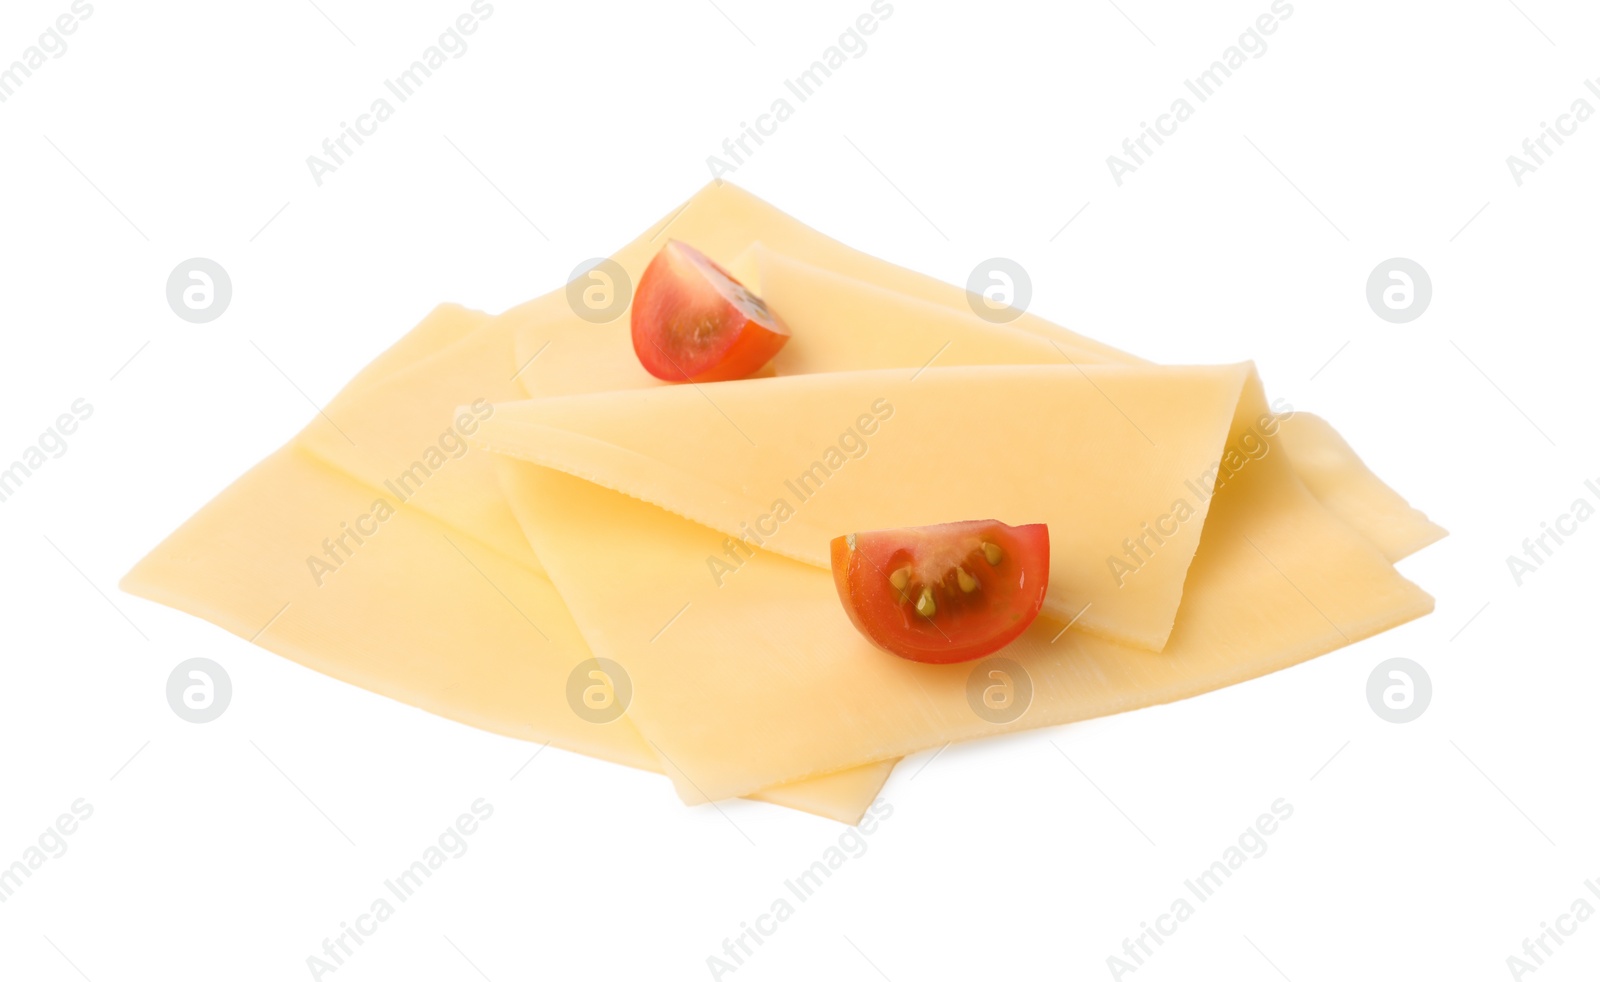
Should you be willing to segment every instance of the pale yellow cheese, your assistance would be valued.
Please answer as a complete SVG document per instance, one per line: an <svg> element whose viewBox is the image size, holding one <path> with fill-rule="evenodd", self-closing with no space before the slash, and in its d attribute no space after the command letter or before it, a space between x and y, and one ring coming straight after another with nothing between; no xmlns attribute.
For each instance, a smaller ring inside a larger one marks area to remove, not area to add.
<svg viewBox="0 0 1600 982"><path fill-rule="evenodd" d="M976 325L969 312L964 315L965 293L838 247L735 189L709 189L696 197L666 232L705 248L724 262L739 262L732 250L746 248L746 234L781 244L793 252L864 278L877 278L877 287L890 283L914 300L941 307L950 315L939 323L951 345L940 352L926 344L883 344L871 331L898 331L908 341L924 341L917 322L931 320L931 310L919 309L912 318L892 300L875 309L859 296L839 302L849 283L821 284L815 276L788 295L763 255L762 279L757 285L797 330L797 338L779 358L777 367L789 371L817 371L875 365L921 366L933 352L944 365L1006 361L1043 361L1043 351L1037 341L1053 342L1049 352L1072 363L1140 363L1137 359L1024 316L1009 330ZM517 500L535 540L545 542L551 536L574 536L573 550L585 549L590 558L606 556L606 542L611 541L618 550L598 576L624 570L597 589L597 598L614 597L621 584L639 585L629 598L650 598L642 612L599 603L578 616L592 641L645 654L646 659L665 657L660 648L700 607L683 608L660 597L670 579L666 570L648 560L653 536L662 536L658 513L621 496L610 496L616 508L580 510L578 496L606 497L604 493L580 481L571 481L571 496L557 501L533 492L526 481L538 480L539 469L524 469L506 480L521 481ZM1149 693L1085 694L1090 707L1077 709L1085 716L1188 694L1284 665L1361 636L1364 629L1376 630L1428 610L1430 601L1385 568L1372 568L1360 577L1371 591L1369 597L1346 597L1349 606L1372 605L1365 617L1358 615L1337 629L1329 628L1321 643L1307 643L1287 629L1306 630L1306 626L1269 621L1263 626L1250 616L1231 617L1226 625L1251 625L1267 632L1266 637L1234 638L1242 653L1226 653L1239 659L1231 664L1194 665L1190 686L1170 686L1151 679ZM587 390L659 387L630 360L626 323L598 327L537 317L526 320L518 340L523 358L539 350L569 349L579 353L586 372L580 381L564 373L560 361L539 360L522 379L533 395L559 395ZM720 674L684 672L695 652L721 647L738 653L733 662L746 662L745 638L789 637L809 651L831 651L830 640L814 636L813 627L827 613L839 614L831 589L823 589L817 607L799 615L764 593L756 605L759 616L731 618L726 629L692 643L684 662L673 661L665 700L675 695L683 677L700 686L714 686ZM1368 564L1375 552L1323 511L1316 515L1323 534L1337 540ZM710 753L709 771L678 783L687 800L698 799L695 780L709 780L717 769L717 754L731 749L719 743L727 734L714 734L706 746ZM641 270L664 230L658 229L618 255L620 261ZM723 715L706 703L692 708L680 722L698 734ZM1292 430L1285 427L1273 459L1277 465L1293 465ZM1194 577L1207 567L1232 573L1238 565L1238 554L1195 565ZM1202 639L1211 627L1203 616L1179 623L1195 625L1186 637ZM584 592L584 586L559 573L556 580L572 598ZM1110 675L1117 665L1139 660L1114 656L1101 664L1098 675ZM1329 469L1366 473L1352 454ZM1370 518L1359 507L1341 515L1359 528ZM548 526L531 513L540 507L561 524ZM637 612L637 638L615 638L626 631ZM810 297L815 316L809 318L795 297ZM1289 496L1303 505L1308 496L1303 488L1293 488ZM622 514L637 509L638 525L627 526ZM1413 511L1411 526L1433 530ZM694 550L693 563L703 563L708 551ZM738 681L737 667L728 667L722 675ZM684 764L676 751L671 758L694 772L699 764ZM966 343L973 332L985 334L981 342ZM750 744L746 733L734 738L743 748ZM1293 547L1297 534L1285 534L1285 543ZM948 329L958 320L966 327L961 332ZM1026 335L1035 340L1025 347L1017 341ZM752 732L768 736L756 720ZM1006 353L995 355L995 345L1006 345ZM722 609L714 606L712 616L722 619ZM681 528L705 533L689 522ZM668 623L670 627L656 640L650 641ZM1271 569L1273 562L1254 552ZM1212 593L1226 593L1227 587L1216 587ZM753 568L745 565L734 579ZM742 687L732 699L745 697ZM682 608L682 620L671 621ZM1070 631L1061 644L1078 634ZM794 268L794 260L778 257ZM546 480L566 480L548 474ZM1341 607L1323 603L1325 610ZM860 309L864 317L852 317Z"/></svg>
<svg viewBox="0 0 1600 982"><path fill-rule="evenodd" d="M973 315L966 291L853 250L808 227L729 183L712 183L613 257L635 281L667 238L682 238L718 260L764 297L797 335L772 366L782 374L890 367L918 368L936 355L932 364L1149 364L1139 358L1026 313L1006 325L994 325ZM516 358L524 391L536 397L664 386L644 371L633 354L627 316L601 326L582 321L571 313L559 291L504 314L515 334ZM1347 488L1339 497L1338 515L1366 535L1412 551L1437 539L1443 532L1381 483L1341 441L1320 438L1313 422L1285 426L1280 437L1291 461L1302 452L1321 460L1313 490Z"/></svg>
<svg viewBox="0 0 1600 982"><path fill-rule="evenodd" d="M860 369L963 365L1049 364L1058 366L1112 364L1152 367L1134 358L1109 358L1104 349L1053 327L1054 338L984 321L965 305L958 308L898 293L868 282L799 262L759 246L755 251L763 297L802 342L788 344L774 360L781 374Z"/></svg>
<svg viewBox="0 0 1600 982"><path fill-rule="evenodd" d="M1322 507L1296 478L1280 448L1244 466L1215 497L1171 639L1161 653L1110 643L1044 618L1000 655L1025 667L1034 694L1022 718L1000 726L979 717L968 700L969 679L987 665L926 666L897 658L871 647L849 624L826 569L760 549L719 587L706 574L706 556L720 554L726 535L629 496L549 468L507 460L503 474L513 506L594 650L625 665L636 685L631 718L675 763L670 772L686 802L737 794L770 784L1010 729L1050 725L1182 698L1282 668L1429 612L1432 599L1399 576L1375 547ZM1266 411L1253 378L1234 422L1239 431ZM695 509L674 501L674 512Z"/></svg>
<svg viewBox="0 0 1600 982"><path fill-rule="evenodd" d="M565 677L590 654L546 577L413 508L400 506L319 587L307 571L306 558L354 516L368 513L379 493L293 443L264 460L176 531L124 578L124 590L192 613L308 667L409 704L503 735L575 749L637 767L651 767L655 756L628 725L599 727L581 720L565 702Z"/></svg>
<svg viewBox="0 0 1600 982"><path fill-rule="evenodd" d="M363 380L338 394L298 437L302 446L370 487L425 512L534 569L538 564L501 498L493 492L494 472L483 455L467 453L466 439L482 413L497 400L522 390L513 376L516 371L507 332L494 318L464 311L450 311L444 318L475 323L475 327L440 339L446 342L372 380Z"/></svg>
<svg viewBox="0 0 1600 982"><path fill-rule="evenodd" d="M669 521L673 534L664 531L661 513L624 497L535 468L512 465L513 499L541 550L565 557L555 575L592 642L607 652L631 650L648 665L660 659L671 665L659 703L647 696L633 715L651 733L659 726L653 715L658 705L685 711L681 719L672 717L660 730L704 735L703 760L674 743L664 744L676 763L695 773L693 781L679 780L679 789L689 801L699 797L698 783L713 787L712 797L752 780L756 784L782 772L782 767L764 768L759 758L744 762L766 777L754 777L727 761L729 732L712 725L728 714L711 711L709 703L720 694L739 702L744 693L719 690L701 701L684 697L702 693L683 689L681 679L690 678L703 689L719 676L694 662L696 652L721 649L740 653L732 659L742 665L749 656L747 639L756 639L758 655L771 638L786 639L810 652L834 650L834 643L859 642L850 632L834 639L816 637L813 628L828 611L840 617L830 583L816 595L819 605L796 615L786 606L788 589L800 581L783 580L776 599L764 588L744 618L720 605L717 593L683 608L668 585L703 578L706 558L716 553L724 538L692 523ZM1050 355L1070 364L1113 363L1140 364L1139 360L1025 316L1009 329L994 328L961 311L967 300L963 292L843 249L730 187L704 190L674 221L669 233L706 249L726 263L739 262L733 250L745 248L748 235L779 246L762 256L759 287L798 335L776 362L779 373L895 365L920 366L936 353L939 364L1026 362L1044 363L1046 353L1036 341L1049 343ZM1294 637L1290 627L1311 634L1308 627L1270 616L1272 602L1265 603L1267 636L1233 638L1239 650L1226 652L1220 663L1183 670L1184 677L1201 680L1178 688L1151 682L1149 696L1085 693L1086 701L1104 703L1077 711L1088 715L1198 691L1287 664L1426 611L1431 602L1382 564L1354 577L1368 587L1365 596L1342 597L1307 608L1319 619L1331 608L1337 628L1324 619L1321 642ZM1292 478L1293 453L1288 442L1298 430L1284 426L1269 468L1256 468L1259 480L1275 468L1287 493L1280 497L1310 507L1317 534L1284 533L1281 542L1295 560L1309 561L1294 549L1325 535L1366 564L1382 555L1313 502L1307 490ZM625 325L581 330L531 319L520 327L519 345L525 356L549 343L551 352L563 344L627 352ZM559 362L541 363L524 380L534 395L562 395L589 388L658 387L654 380L620 377L635 367L606 356L587 363L607 380L577 385L560 375ZM1394 512L1398 496L1368 496L1341 516L1358 527L1373 521L1372 510ZM1194 566L1191 589L1199 585L1202 570L1217 569L1223 578L1239 577L1242 557L1236 551ZM652 557L664 536L676 543L679 535L700 535L697 547L680 546L676 567L659 565ZM682 649L666 642L700 610L712 636L693 639ZM1183 612L1173 646L1183 637L1204 637L1212 628L1208 618ZM1295 563L1275 556L1277 567L1252 545L1253 554L1279 577L1284 594L1306 599L1278 571ZM1434 532L1422 517L1399 502L1401 525L1426 531L1413 542ZM736 572L718 592L731 592L744 575L774 557L764 552ZM629 598L647 598L622 610L603 601L628 584L636 585ZM625 264L646 262L651 251L643 239L617 256ZM1367 473L1350 454L1329 464L1331 474L1348 468L1352 482ZM834 265L831 284L813 268L807 273L793 257ZM808 750L803 744L794 749L799 774L827 764L805 763ZM1213 583L1196 596L1227 597L1234 585ZM1112 663L1137 663L1123 650L1103 664L1098 674L1109 677ZM749 723L751 732L768 735L760 721L772 707L762 704ZM894 287L887 298L863 293L863 286ZM802 283L788 291L784 277L800 270ZM871 752L894 752L892 742L874 744ZM562 553L561 536L572 536L571 554ZM1351 571L1321 570L1312 560L1311 568L1338 577ZM738 747L749 747L748 733L739 730ZM1227 623L1237 626L1253 621L1242 614ZM1074 630L1057 642L1082 641ZM607 560L607 542L622 553ZM1259 544L1272 536L1252 533L1251 541ZM600 569L585 568L579 550ZM1339 620L1346 605L1353 614L1346 623ZM751 758L765 757L764 749L750 748ZM716 777L727 776L729 785L716 788ZM943 307L946 317L937 317L929 307ZM605 585L582 582L591 575ZM1261 491L1262 501L1279 495Z"/></svg>
<svg viewBox="0 0 1600 982"><path fill-rule="evenodd" d="M962 293L930 280L912 296L782 256L757 246L743 264L758 267L762 295L808 343L788 346L776 361L788 372L922 365L937 344L949 343L933 362L944 365L1022 364L1149 364L1132 356L1094 344L1028 314L1003 327L975 318ZM1284 418L1280 438L1297 474L1328 508L1378 545L1391 560L1398 560L1447 534L1376 477L1326 421L1300 410ZM840 246L830 260L839 266L869 274L879 265L860 261Z"/></svg>
<svg viewBox="0 0 1600 982"><path fill-rule="evenodd" d="M129 575L126 588L200 615L282 654L392 697L498 732L556 744L636 766L676 771L677 752L666 766L624 719L602 727L580 722L564 703L566 672L590 652L512 518L480 452L454 458L440 439L451 427L454 407L475 401L660 386L636 364L625 319L599 326L575 318L560 290L496 318L443 307L362 372L295 443L269 458L200 513ZM668 236L693 242L763 289L784 290L785 271L804 279L823 272L889 293L888 305L915 300L953 315L966 326L933 364L1049 363L1059 353L1080 364L1140 360L1028 316L1000 329L965 314L964 291L851 251L730 186L712 186L617 255L634 279ZM1311 483L1340 501L1341 514L1358 527L1389 519L1387 542L1421 544L1416 514L1366 471L1335 435L1316 444L1324 452ZM814 777L785 787L768 785L760 797L849 821L871 800L893 762L874 749L876 763ZM385 522L316 587L305 563L327 536L336 537L419 460L430 473ZM915 337L864 351L839 334L837 352L806 367L794 358L821 353L819 345L790 347L773 372L921 365L932 352ZM663 685L636 686L648 703L683 698L682 680L670 675ZM586 504L564 517L574 531L587 527L592 515ZM1053 343L1024 349L1013 341L1028 335ZM835 306L832 316L851 324L849 307ZM914 321L931 322L933 311L921 309ZM794 268L772 273L774 257ZM671 773L682 790L686 775Z"/></svg>
<svg viewBox="0 0 1600 982"><path fill-rule="evenodd" d="M733 540L826 568L832 539L847 532L988 518L1012 524L1047 523L1051 534L1051 571L1045 609L1062 621L1126 644L1160 650L1172 628L1248 367L1194 368L1055 364L835 372L544 399L501 405L471 438L479 446L567 472L644 500L721 531ZM726 580L741 550L724 546L712 551L703 564L703 579ZM809 333L789 346L804 352L815 337ZM1164 533L1156 530L1162 516L1176 512Z"/></svg>
<svg viewBox="0 0 1600 982"><path fill-rule="evenodd" d="M1340 435L1325 420L1308 413L1298 413L1283 421L1282 435L1298 476L1323 504L1370 539L1393 563L1443 538L1447 533L1380 480L1360 460Z"/></svg>
<svg viewBox="0 0 1600 982"><path fill-rule="evenodd" d="M592 656L503 501L487 454L455 451L463 432L477 422L457 423L456 404L519 395L508 328L492 317L443 306L360 374L297 439L235 482L138 564L122 583L124 590L194 614L301 664L383 695L495 733L569 749L658 772L664 765L625 717L603 725L585 721L566 703L568 674ZM759 798L848 822L856 820L886 780L892 761L792 786L767 788Z"/></svg>

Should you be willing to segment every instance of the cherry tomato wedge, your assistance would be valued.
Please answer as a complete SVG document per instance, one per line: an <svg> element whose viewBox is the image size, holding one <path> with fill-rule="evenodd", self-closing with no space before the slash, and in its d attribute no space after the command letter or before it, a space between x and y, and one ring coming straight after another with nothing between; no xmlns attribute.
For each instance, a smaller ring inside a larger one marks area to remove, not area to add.
<svg viewBox="0 0 1600 982"><path fill-rule="evenodd" d="M992 519L857 533L831 540L831 565L838 594L857 629L875 645L898 656L921 662L943 664L972 660L993 653L1019 636L1037 617L1045 597L1049 570L1049 535L1045 524L1012 527Z"/></svg>
<svg viewBox="0 0 1600 982"><path fill-rule="evenodd" d="M762 301L699 250L670 239L648 266L640 280L631 309L632 342L641 364L655 377L672 382L705 382L745 378L771 360L791 337L787 329Z"/></svg>

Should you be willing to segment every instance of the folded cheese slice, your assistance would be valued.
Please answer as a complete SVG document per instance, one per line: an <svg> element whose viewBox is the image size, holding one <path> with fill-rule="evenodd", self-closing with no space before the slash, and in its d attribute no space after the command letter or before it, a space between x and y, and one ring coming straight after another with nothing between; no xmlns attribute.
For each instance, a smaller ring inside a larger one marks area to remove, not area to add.
<svg viewBox="0 0 1600 982"><path fill-rule="evenodd" d="M463 438L495 400L520 395L508 323L448 305L440 308L359 374L296 439L241 477L140 562L123 581L124 590L199 616L298 663L391 698L502 735L554 745L643 769L662 770L658 756L625 717L600 725L578 716L567 702L567 676L592 655L504 502L488 454L469 452ZM767 788L759 798L847 822L856 821L887 778L892 760L786 787Z"/></svg>
<svg viewBox="0 0 1600 982"><path fill-rule="evenodd" d="M1162 652L1110 642L1042 618L999 657L972 665L930 666L905 661L872 648L849 624L825 568L757 548L720 585L707 575L707 557L722 555L728 534L679 516L705 513L719 503L678 499L705 492L686 484L644 489L667 504L665 509L574 475L609 473L601 443L591 438L521 447L560 470L509 458L501 471L510 501L595 652L624 664L636 685L631 717L673 764L668 769L685 801L701 801L1000 731L1061 723L1182 698L1294 664L1429 612L1432 599L1399 576L1377 548L1327 511L1297 479L1276 437L1267 435L1271 449L1238 469L1215 494L1173 633ZM1017 692L1025 673L1032 700L1017 719L995 724L976 707L992 670ZM1234 416L1232 441L1267 413L1259 385L1251 375ZM970 399L979 414L1003 399L1004 388L973 386ZM683 421L660 411L635 421L643 430L666 431ZM732 386L704 386L715 401Z"/></svg>
<svg viewBox="0 0 1600 982"><path fill-rule="evenodd" d="M1051 577L1044 609L1062 621L1125 644L1160 651L1170 634L1249 369L1055 364L835 372L544 399L501 405L470 439L482 447L561 470L666 508L724 533L730 541L706 556L704 577L719 584L730 576L742 552L757 546L825 569L831 539L847 532L985 518L1016 524L1047 522L1051 531ZM1269 427L1273 417L1264 411L1252 427ZM1264 433L1249 444L1264 453Z"/></svg>
<svg viewBox="0 0 1600 982"><path fill-rule="evenodd" d="M668 235L682 237L710 253L778 309L796 336L771 366L779 374L933 365L1096 364L1150 365L1140 359L1027 314L1004 326L974 316L965 291L844 247L731 185L712 185L698 193L671 220L619 252L615 258L635 277ZM625 318L606 326L590 324L570 315L563 298L551 296L510 311L524 391L537 397L663 386L637 364ZM1327 424L1302 411L1285 421L1280 437L1292 462L1304 455L1309 473L1301 474L1315 492L1328 492L1336 514L1375 541L1383 540L1395 559L1428 545L1446 534L1375 477Z"/></svg>
<svg viewBox="0 0 1600 982"><path fill-rule="evenodd" d="M943 343L934 365L1037 364L1149 364L1139 359L1088 341L1027 314L1013 325L997 326L975 317L959 292L952 297L947 285L929 281L910 294L774 253L758 245L750 251L762 294L806 343L789 345L777 359L784 372L920 366ZM1398 560L1442 538L1446 533L1375 476L1327 422L1302 410L1282 415L1280 438L1296 473L1328 508L1379 546L1391 560ZM871 274L879 264L858 259L840 246L829 254L837 267Z"/></svg>
<svg viewBox="0 0 1600 982"><path fill-rule="evenodd" d="M774 366L778 374L855 368L941 364L1072 363L1145 364L1138 359L1025 314L1006 329L973 318L963 291L850 250L729 185L706 189L614 258L636 276L667 234L694 243L731 268L802 329ZM600 327L529 317L519 327L519 360L564 348L584 351L582 380L563 372L561 359L541 358L522 378L532 395L559 395L598 389L658 387L632 364L625 324ZM1311 444L1328 453L1319 489L1343 485L1370 493L1340 495L1339 517L1376 542L1376 530L1387 525L1390 551L1396 556L1421 547L1443 533L1376 479L1342 443L1317 439ZM538 495L528 483L544 472L508 463L507 480L518 484L513 500L536 542L552 531L576 536L574 549L603 554L607 535L620 525L616 512L600 503L608 497L628 508L637 504L577 481L565 508L552 505L545 512L563 517L561 528L536 528ZM1281 420L1275 460L1293 468L1296 448L1305 433L1317 437L1326 426L1303 412ZM1367 620L1381 625L1386 615L1401 620L1426 610L1431 601L1386 570L1393 597L1389 612ZM629 599L660 594L662 585L651 563L633 564L631 552L629 574L652 569L651 575L615 577L603 589L619 590L632 581L642 590ZM580 619L593 642L626 646L630 641L602 637L624 628L601 607ZM1308 656L1303 647L1288 646L1286 659L1235 672L1236 679ZM650 609L641 616L655 630L678 611ZM654 522L644 521L625 539L639 550ZM678 774L680 790L691 801L702 794ZM570 599L585 588L555 575ZM715 710L700 718L701 706L691 713L690 723L719 718ZM812 619L808 615L792 626L801 638ZM751 238L761 241L753 264L748 251ZM674 703L681 692L672 689L660 697ZM937 335L943 348L929 346L929 334ZM754 636L734 628L730 636Z"/></svg>
<svg viewBox="0 0 1600 982"><path fill-rule="evenodd" d="M1243 369L1168 368L1107 356L1064 334L1061 340L988 324L973 315L761 252L760 286L795 334L774 365L780 377L714 387L670 387L636 381L625 329L548 334L544 343L564 352L583 347L607 350L582 383L630 391L502 406L478 438L515 456L561 468L557 443L592 439L604 445L580 476L659 504L670 486L684 490L675 500L708 509L685 515L734 537L813 564L825 564L827 539L843 531L881 527L889 511L910 525L977 516L1017 522L1050 521L1055 544L1048 612L1113 640L1159 650L1172 626L1210 491L1228 449L1222 439L1236 404ZM1294 423L1319 486L1335 498L1341 516L1400 556L1443 534L1367 471L1325 423L1313 420ZM1036 380L1031 401L1017 393L984 409L964 391L967 374L922 367L932 358L939 364L982 366ZM552 359L527 385L544 396L573 391L575 381L557 372L565 359ZM902 365L903 375L858 376L848 394L823 372ZM1016 514L992 515L992 484L1022 484L1030 494L1009 501ZM1197 513L1168 537L1148 524L1172 514L1178 503ZM1261 419L1232 451L1248 455L1261 449ZM988 439L1007 427L1024 429L1023 443ZM636 423L660 415L676 421L672 431ZM867 410L880 400L898 421L878 420ZM845 488L818 493L836 470ZM870 437L855 427L863 416L882 434ZM1071 515L1101 516L1100 522L1052 520ZM912 488L915 501L902 505L898 491ZM897 473L900 481L874 481L883 472ZM1163 545L1150 560L1143 557L1155 540ZM1022 373L1016 365L1054 366Z"/></svg>

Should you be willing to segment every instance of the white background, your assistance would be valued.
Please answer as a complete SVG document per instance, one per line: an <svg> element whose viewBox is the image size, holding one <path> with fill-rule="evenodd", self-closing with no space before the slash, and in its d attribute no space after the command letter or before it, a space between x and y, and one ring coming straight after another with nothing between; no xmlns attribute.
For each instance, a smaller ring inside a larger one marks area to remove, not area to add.
<svg viewBox="0 0 1600 982"><path fill-rule="evenodd" d="M1402 567L1439 600L1435 615L1289 671L1169 707L920 755L902 765L884 790L893 818L730 979L1110 978L1107 961L1278 797L1295 809L1268 845L1131 977L1146 979L1506 979L1509 957L1600 877L1594 593L1600 522L1590 522L1519 588L1504 561L1600 477L1594 428L1597 118L1517 187L1504 161L1569 105L1600 72L1600 11L1576 1L1302 2L1255 58L1119 188L1104 161L1269 8L1267 0L896 3L863 55L843 67L730 179L846 243L957 284L985 257L1011 256L1032 272L1036 313L1161 362L1257 361L1272 394L1331 419L1379 474L1454 534ZM96 413L0 512L0 864L8 864L79 797L95 814L0 910L0 977L34 980L307 979L306 961L479 796L496 809L471 843L337 973L337 979L710 978L706 960L839 837L842 826L757 803L685 810L660 778L552 750L522 768L534 748L444 721L314 674L196 620L116 592L118 577L212 495L298 429L361 366L444 299L495 311L558 287L581 260L610 253L707 181L706 159L869 8L866 0L494 4L494 17L321 188L304 163L465 10L468 0L96 3L69 46L0 107L1 461L10 462L79 397ZM184 324L165 305L167 273L192 255L219 260L233 275L233 306L210 326ZM168 672L189 656L213 657L233 676L234 703L203 727L178 720L163 696ZM1390 256L1412 257L1432 273L1433 305L1410 325L1384 323L1365 304L1366 275ZM1374 665L1410 656L1433 677L1433 703L1415 723L1382 722L1364 697ZM20 56L68 0L8 0L0 10L0 65ZM1537 980L1592 978L1600 963L1600 916L1556 949Z"/></svg>

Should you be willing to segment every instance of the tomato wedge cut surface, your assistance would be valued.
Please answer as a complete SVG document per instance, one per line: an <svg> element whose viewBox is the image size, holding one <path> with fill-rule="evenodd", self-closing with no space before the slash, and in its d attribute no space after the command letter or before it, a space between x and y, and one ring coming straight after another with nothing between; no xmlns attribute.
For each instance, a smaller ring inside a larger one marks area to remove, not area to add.
<svg viewBox="0 0 1600 982"><path fill-rule="evenodd" d="M831 565L838 594L856 628L878 647L909 660L942 664L972 660L993 653L1019 636L1037 617L1045 597L1049 568L1049 535L1045 524L1010 526L992 519L856 533L831 540Z"/></svg>
<svg viewBox="0 0 1600 982"><path fill-rule="evenodd" d="M632 342L640 362L654 377L673 382L706 382L744 378L756 372L776 355L791 335L763 301L699 251L683 243L670 239L648 266L640 280L631 309Z"/></svg>

